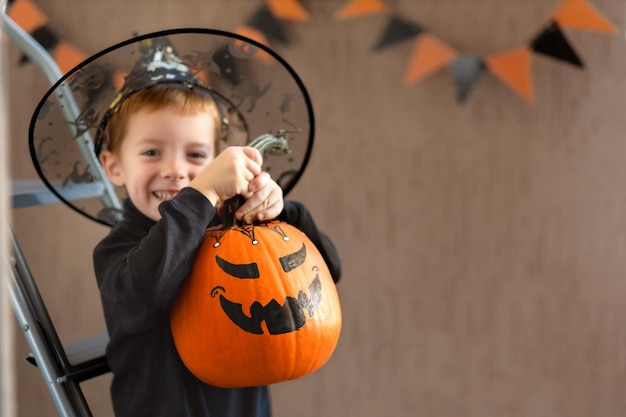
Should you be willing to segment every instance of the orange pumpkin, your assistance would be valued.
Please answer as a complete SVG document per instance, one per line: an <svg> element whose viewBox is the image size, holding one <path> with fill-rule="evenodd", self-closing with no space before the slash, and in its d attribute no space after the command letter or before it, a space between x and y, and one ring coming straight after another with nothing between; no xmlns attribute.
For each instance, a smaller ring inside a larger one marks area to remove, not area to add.
<svg viewBox="0 0 626 417"><path fill-rule="evenodd" d="M268 385L298 378L316 371L328 361L337 344L341 328L341 312L336 288L329 271L320 253L303 232L283 222L273 221L264 224L231 226L224 229L209 229L197 255L192 271L185 281L171 310L171 329L178 353L188 369L199 379L213 386L229 388Z"/></svg>

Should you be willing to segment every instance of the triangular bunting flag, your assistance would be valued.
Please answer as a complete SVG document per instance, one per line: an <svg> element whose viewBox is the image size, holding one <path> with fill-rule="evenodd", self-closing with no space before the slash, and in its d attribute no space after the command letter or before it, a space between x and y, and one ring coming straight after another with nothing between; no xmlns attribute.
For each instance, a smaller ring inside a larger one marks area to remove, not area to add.
<svg viewBox="0 0 626 417"><path fill-rule="evenodd" d="M531 64L530 66L531 51L528 46L523 46L519 48L491 55L485 59L485 63L490 72L499 78L529 103L534 101L534 91L531 73Z"/></svg>
<svg viewBox="0 0 626 417"><path fill-rule="evenodd" d="M407 39L412 39L421 34L425 30L417 23L405 20L397 16L392 16L385 30L383 35L376 46L372 49L375 51L380 50Z"/></svg>
<svg viewBox="0 0 626 417"><path fill-rule="evenodd" d="M336 13L336 18L345 19L368 14L378 14L387 12L388 8L383 0L351 0L350 2Z"/></svg>
<svg viewBox="0 0 626 417"><path fill-rule="evenodd" d="M617 32L617 28L603 16L591 5L585 0L563 0L553 15L553 19L562 27L566 28L582 29L613 33Z"/></svg>
<svg viewBox="0 0 626 417"><path fill-rule="evenodd" d="M47 24L48 20L45 14L34 4L29 0L15 0L11 6L8 15L12 20L26 32L30 33L36 29L44 26Z"/></svg>
<svg viewBox="0 0 626 417"><path fill-rule="evenodd" d="M531 43L531 47L533 51L537 52L574 65L582 68L584 65L565 37L563 33L556 22L551 22Z"/></svg>
<svg viewBox="0 0 626 417"><path fill-rule="evenodd" d="M289 43L284 33L280 23L271 12L268 6L265 5L260 7L248 21L246 25L264 34L265 38L276 40L285 44Z"/></svg>
<svg viewBox="0 0 626 417"><path fill-rule="evenodd" d="M117 71L113 74L112 79L112 84L115 90L116 91L120 91L123 87L125 82L125 78L129 75L129 73L124 71Z"/></svg>
<svg viewBox="0 0 626 417"><path fill-rule="evenodd" d="M67 73L73 68L87 58L87 55L77 49L68 43L63 41L56 46L54 51L52 55L59 68L62 73Z"/></svg>
<svg viewBox="0 0 626 417"><path fill-rule="evenodd" d="M265 0L272 14L279 19L297 21L309 21L309 13L299 4L297 0Z"/></svg>
<svg viewBox="0 0 626 417"><path fill-rule="evenodd" d="M404 76L404 84L410 84L417 82L450 63L458 54L454 49L428 33L422 33L416 40L409 62L409 64Z"/></svg>
<svg viewBox="0 0 626 417"><path fill-rule="evenodd" d="M268 46L268 40L263 33L251 27L243 26L236 29L235 32L236 33L256 41L264 45ZM254 50L243 50L253 45L244 44L241 42L235 42L232 49L241 48L241 54L247 54L251 55L256 54L256 57L265 62L271 62L271 58L267 52L258 48Z"/></svg>
<svg viewBox="0 0 626 417"><path fill-rule="evenodd" d="M226 79L234 85L238 85L241 81L242 77L237 64L237 60L231 54L229 45L224 45L215 50L211 56L211 60L216 65L210 64L206 71L199 72L198 77L208 85L211 85L210 77L210 73L214 73L221 79ZM269 59L269 57L266 53L263 57Z"/></svg>
<svg viewBox="0 0 626 417"><path fill-rule="evenodd" d="M484 72L485 66L481 57L470 55L461 55L451 63L450 67L455 83L457 91L457 98L459 102L464 103L467 99L470 93Z"/></svg>
<svg viewBox="0 0 626 417"><path fill-rule="evenodd" d="M36 29L29 34L46 50L49 51L55 47L59 43L59 39L57 35L51 30L47 26L43 26ZM30 61L26 55L22 54L20 61L20 66Z"/></svg>

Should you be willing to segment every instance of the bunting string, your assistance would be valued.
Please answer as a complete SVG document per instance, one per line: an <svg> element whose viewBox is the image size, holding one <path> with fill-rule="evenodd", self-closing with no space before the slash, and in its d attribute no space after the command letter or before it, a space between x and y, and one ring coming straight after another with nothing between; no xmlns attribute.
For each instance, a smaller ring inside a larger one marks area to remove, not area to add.
<svg viewBox="0 0 626 417"><path fill-rule="evenodd" d="M616 27L586 0L560 0L557 7L543 26L527 43L485 56L480 56L460 51L429 31L419 22L402 17L386 4L385 0L348 0L346 4L334 13L335 20L351 19L369 15L383 15L389 18L382 34L371 48L372 52L378 52L406 41L413 42L402 82L406 86L411 86L446 68L450 71L456 90L456 96L459 103L466 103L478 81L486 71L492 74L528 103L533 103L535 99L531 62L534 54L540 54L580 68L584 67L582 60L564 35L564 29L588 30L612 34L617 32ZM298 0L263 0L261 4L234 32L271 47L273 43L289 45L290 41L286 31L282 24L287 21L300 23L310 21L310 14ZM8 0L9 16L40 43L54 58L62 72L66 72L87 58L87 55L59 36L50 26L46 15L30 0ZM258 55L259 59L270 61L268 54L262 51ZM22 56L20 64L28 63L28 57Z"/></svg>
<svg viewBox="0 0 626 417"><path fill-rule="evenodd" d="M563 28L588 30L614 34L618 31L616 27L596 10L587 0L561 0L552 15L538 33L526 44L483 57L459 51L425 29L420 23L403 18L389 8L383 0L351 0L335 14L337 19L348 19L366 15L384 14L389 16L389 20L381 37L372 49L377 52L406 40L413 40L413 46L403 80L405 85L412 85L440 70L447 67L450 71L456 87L457 98L460 103L465 103L474 87L485 71L489 71L530 104L535 100L531 66L531 60L533 53L541 54L581 68L585 65L563 33Z"/></svg>
<svg viewBox="0 0 626 417"><path fill-rule="evenodd" d="M8 0L7 5L8 14L11 19L24 30L30 34L51 56L54 60L62 73L66 73L89 56L85 53L72 45L61 37L50 27L47 16L30 0ZM22 54L19 65L23 65L29 61L28 57Z"/></svg>

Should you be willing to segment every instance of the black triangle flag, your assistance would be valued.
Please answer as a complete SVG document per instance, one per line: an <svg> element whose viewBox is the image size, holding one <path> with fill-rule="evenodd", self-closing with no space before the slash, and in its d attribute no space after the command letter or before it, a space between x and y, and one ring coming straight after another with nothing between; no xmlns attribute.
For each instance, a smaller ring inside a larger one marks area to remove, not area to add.
<svg viewBox="0 0 626 417"><path fill-rule="evenodd" d="M484 72L486 67L482 58L477 56L464 54L465 55L461 55L450 64L450 69L453 76L457 92L457 98L459 102L464 103L469 96L469 94Z"/></svg>
<svg viewBox="0 0 626 417"><path fill-rule="evenodd" d="M557 23L552 21L542 32L533 39L530 45L533 51L537 52L582 68L584 65L574 50L565 37Z"/></svg>
<svg viewBox="0 0 626 417"><path fill-rule="evenodd" d="M58 36L51 30L47 26L43 26L36 29L30 34L45 50L49 52L57 46L60 40ZM26 55L22 54L20 60L19 64L22 65L28 63L29 59Z"/></svg>
<svg viewBox="0 0 626 417"><path fill-rule="evenodd" d="M278 19L273 15L268 7L265 5L259 8L252 17L248 20L247 25L261 32L269 39L277 40L284 44L288 44L288 40Z"/></svg>
<svg viewBox="0 0 626 417"><path fill-rule="evenodd" d="M236 60L229 51L228 46L224 46L214 51L212 58L213 62L218 66L220 72L220 76L225 79L229 81L234 85L238 85L241 77L240 72L238 69Z"/></svg>
<svg viewBox="0 0 626 417"><path fill-rule="evenodd" d="M412 39L420 35L425 29L417 23L406 20L396 16L392 16L392 18L389 22L381 38L372 50L377 51L407 39Z"/></svg>

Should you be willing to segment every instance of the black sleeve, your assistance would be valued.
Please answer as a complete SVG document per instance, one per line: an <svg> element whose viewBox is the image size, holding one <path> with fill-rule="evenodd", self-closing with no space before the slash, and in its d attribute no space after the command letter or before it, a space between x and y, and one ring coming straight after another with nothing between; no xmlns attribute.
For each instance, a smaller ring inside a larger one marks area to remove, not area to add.
<svg viewBox="0 0 626 417"><path fill-rule="evenodd" d="M115 306L119 316L126 317L128 326L136 330L149 325L156 312L167 309L176 295L182 282L192 267L195 253L204 238L207 226L216 213L214 206L199 192L191 188L185 188L174 198L161 204L159 208L162 218L151 227L146 235L146 229L129 222L123 223L98 245L94 252L94 265L102 297Z"/></svg>
<svg viewBox="0 0 626 417"><path fill-rule="evenodd" d="M318 229L308 209L302 204L298 202L285 200L283 210L277 219L285 222L295 227L304 232L317 248L323 257L328 267L335 282L339 281L341 274L341 262L337 251L334 245L328 236Z"/></svg>

